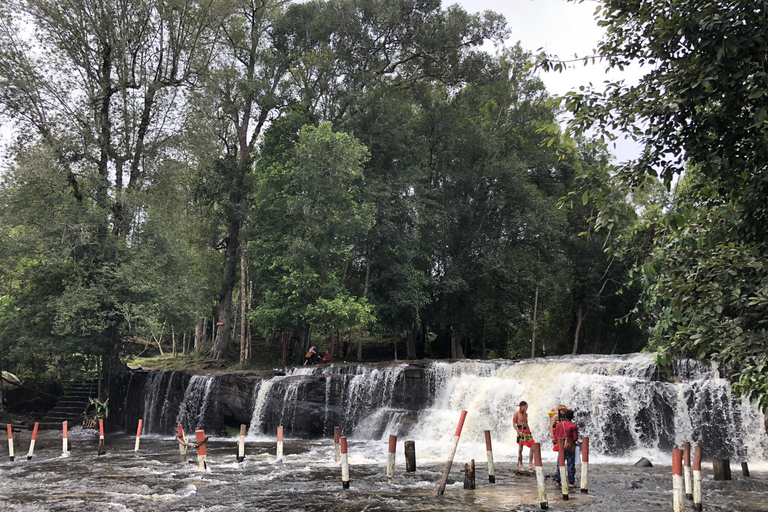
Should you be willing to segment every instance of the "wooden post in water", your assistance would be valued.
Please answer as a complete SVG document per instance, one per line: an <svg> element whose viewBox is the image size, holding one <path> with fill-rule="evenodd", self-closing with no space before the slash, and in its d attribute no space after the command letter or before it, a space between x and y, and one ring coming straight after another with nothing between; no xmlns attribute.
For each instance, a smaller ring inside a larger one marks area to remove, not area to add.
<svg viewBox="0 0 768 512"><path fill-rule="evenodd" d="M469 490L475 490L476 486L475 471L475 462L473 458L469 464L465 464L465 468L464 489Z"/></svg>
<svg viewBox="0 0 768 512"><path fill-rule="evenodd" d="M105 441L104 430L104 420L99 418L99 431L100 433L98 451L98 456L105 455L106 453Z"/></svg>
<svg viewBox="0 0 768 512"><path fill-rule="evenodd" d="M62 424L63 433L62 442L62 457L69 456L70 452L69 453L68 438L68 421L63 421Z"/></svg>
<svg viewBox="0 0 768 512"><path fill-rule="evenodd" d="M342 476L342 489L349 489L350 481L349 469L348 456L348 451L347 440L346 436L340 437L341 462Z"/></svg>
<svg viewBox="0 0 768 512"><path fill-rule="evenodd" d="M701 471L702 449L698 445L694 450L693 469L693 500L694 510L698 511L702 511L702 490L701 486L702 484Z"/></svg>
<svg viewBox="0 0 768 512"><path fill-rule="evenodd" d="M672 454L673 484L673 508L674 512L684 512L684 493L683 470L683 450L674 447Z"/></svg>
<svg viewBox="0 0 768 512"><path fill-rule="evenodd" d="M36 440L39 424L38 422L35 422L33 429L32 436L28 453L27 460L31 460L34 454L34 451Z"/></svg>
<svg viewBox="0 0 768 512"><path fill-rule="evenodd" d="M568 481L567 468L565 464L565 453L564 438L558 438L558 450L559 470L561 482L562 498L564 500L569 500L569 492Z"/></svg>
<svg viewBox="0 0 768 512"><path fill-rule="evenodd" d="M744 477L749 477L750 475L748 465L749 464L745 461L741 463L742 469L742 473Z"/></svg>
<svg viewBox="0 0 768 512"><path fill-rule="evenodd" d="M540 504L541 509L545 510L548 509L548 502L545 484L545 478L542 465L540 443L534 443L531 449L533 450L535 467L535 471L537 479L538 488Z"/></svg>
<svg viewBox="0 0 768 512"><path fill-rule="evenodd" d="M387 463L387 479L391 482L394 476L396 450L397 436L393 435L390 435L389 438L388 452Z"/></svg>
<svg viewBox="0 0 768 512"><path fill-rule="evenodd" d="M143 421L144 420L140 419L138 421L138 426L136 436L135 447L134 451L137 452L139 451L140 443L140 438L142 429Z"/></svg>
<svg viewBox="0 0 768 512"><path fill-rule="evenodd" d="M334 429L334 444L335 462L341 462L340 439L340 427L336 426Z"/></svg>
<svg viewBox="0 0 768 512"><path fill-rule="evenodd" d="M9 457L11 462L15 461L15 454L13 442L12 426L11 424L7 424L7 433L9 449Z"/></svg>
<svg viewBox="0 0 768 512"><path fill-rule="evenodd" d="M283 426L279 426L277 429L277 436L276 459L276 463L282 463L284 458L283 440L283 436L284 432Z"/></svg>
<svg viewBox="0 0 768 512"><path fill-rule="evenodd" d="M722 481L731 480L730 462L729 459L713 459L713 463L714 479Z"/></svg>
<svg viewBox="0 0 768 512"><path fill-rule="evenodd" d="M485 437L488 466L488 472L489 482L495 485L495 475L493 455L492 448L491 438L491 434L490 430L484 430Z"/></svg>
<svg viewBox="0 0 768 512"><path fill-rule="evenodd" d="M184 433L182 424L177 424L177 439L179 443L179 453L182 460L186 460L186 457L188 448L187 443L188 441Z"/></svg>
<svg viewBox="0 0 768 512"><path fill-rule="evenodd" d="M685 492L685 500L693 500L693 483L691 465L691 442L684 442L683 469Z"/></svg>
<svg viewBox="0 0 768 512"><path fill-rule="evenodd" d="M580 484L581 488L581 493L588 493L588 477L589 455L589 437L582 437L582 444L581 451L582 455L581 472L581 480Z"/></svg>
<svg viewBox="0 0 768 512"><path fill-rule="evenodd" d="M238 443L238 449L237 462L243 462L245 458L245 444L246 426L245 424L241 424Z"/></svg>
<svg viewBox="0 0 768 512"><path fill-rule="evenodd" d="M404 446L405 457L406 463L406 472L415 472L416 470L415 441L405 441Z"/></svg>
<svg viewBox="0 0 768 512"><path fill-rule="evenodd" d="M458 444L465 419L467 414L467 410L462 410L460 418L454 437L452 449L445 468L444 473L439 486L437 496L443 496L452 464Z"/></svg>
<svg viewBox="0 0 768 512"><path fill-rule="evenodd" d="M205 471L207 468L207 449L206 445L207 439L204 430L196 430L195 432L197 449L198 467L199 471Z"/></svg>

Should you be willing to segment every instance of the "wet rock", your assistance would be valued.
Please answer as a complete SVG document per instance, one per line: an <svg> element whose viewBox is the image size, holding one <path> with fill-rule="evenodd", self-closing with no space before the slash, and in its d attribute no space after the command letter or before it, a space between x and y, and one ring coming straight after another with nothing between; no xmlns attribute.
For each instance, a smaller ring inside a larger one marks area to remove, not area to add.
<svg viewBox="0 0 768 512"><path fill-rule="evenodd" d="M641 458L641 459L633 465L636 467L653 467L652 463L646 458Z"/></svg>

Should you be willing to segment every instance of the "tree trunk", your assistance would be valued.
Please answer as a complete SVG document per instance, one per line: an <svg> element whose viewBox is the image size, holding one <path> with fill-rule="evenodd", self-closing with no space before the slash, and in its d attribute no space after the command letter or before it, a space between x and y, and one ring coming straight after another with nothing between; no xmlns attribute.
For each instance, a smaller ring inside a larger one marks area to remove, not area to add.
<svg viewBox="0 0 768 512"><path fill-rule="evenodd" d="M531 344L531 359L535 359L536 337L536 326L537 312L539 289L539 284L537 283L535 291L535 295L533 317L533 322Z"/></svg>
<svg viewBox="0 0 768 512"><path fill-rule="evenodd" d="M580 303L577 313L577 323L574 340L572 355L577 355L579 336L580 330L583 318L582 313L583 305L584 304Z"/></svg>
<svg viewBox="0 0 768 512"><path fill-rule="evenodd" d="M244 364L246 359L247 352L246 347L246 322L244 321L246 316L246 262L247 260L245 246L241 252L241 261L240 265L241 273L240 287L241 289L240 298L241 314L240 337L240 364Z"/></svg>
<svg viewBox="0 0 768 512"><path fill-rule="evenodd" d="M175 330L172 326L172 353L173 357L176 357L177 355L177 351L175 335Z"/></svg>
<svg viewBox="0 0 768 512"><path fill-rule="evenodd" d="M417 329L415 325L411 327L411 328L407 335L406 344L407 353L406 358L409 360L413 360L417 359L416 351L416 347Z"/></svg>
<svg viewBox="0 0 768 512"><path fill-rule="evenodd" d="M461 341L461 335L457 327L452 326L451 333L451 359L462 359L465 357L462 350Z"/></svg>
<svg viewBox="0 0 768 512"><path fill-rule="evenodd" d="M282 335L282 366L285 367L287 366L288 352L289 344L291 337L291 333L285 331Z"/></svg>
<svg viewBox="0 0 768 512"><path fill-rule="evenodd" d="M483 332L481 340L481 360L485 360L486 358L486 349L485 338L487 330L487 322L484 322Z"/></svg>
<svg viewBox="0 0 768 512"><path fill-rule="evenodd" d="M306 325L303 330L304 340L304 353L308 352L311 346L311 325Z"/></svg>
<svg viewBox="0 0 768 512"><path fill-rule="evenodd" d="M363 298L367 298L367 294L369 289L370 275L370 259L368 256L366 259L366 271L365 282L364 287ZM359 330L359 335L357 351L357 361L362 363L363 343L363 338L364 340L363 331L364 333L362 326Z"/></svg>
<svg viewBox="0 0 768 512"><path fill-rule="evenodd" d="M204 327L205 323L204 319L198 322L195 326L195 330L194 343L193 347L195 351L198 351L204 341Z"/></svg>
<svg viewBox="0 0 768 512"><path fill-rule="evenodd" d="M252 309L253 287L253 283L249 282L248 296L247 309L247 333L246 360L252 360L253 356L252 337L252 331L251 327L250 316Z"/></svg>
<svg viewBox="0 0 768 512"><path fill-rule="evenodd" d="M234 313L232 319L231 326L231 330L229 334L229 339L233 341L236 339L237 328L239 319L239 299L236 305L235 303L233 309Z"/></svg>
<svg viewBox="0 0 768 512"><path fill-rule="evenodd" d="M358 331L358 335L357 358L357 362L362 362L363 346L364 330L361 326L357 329Z"/></svg>

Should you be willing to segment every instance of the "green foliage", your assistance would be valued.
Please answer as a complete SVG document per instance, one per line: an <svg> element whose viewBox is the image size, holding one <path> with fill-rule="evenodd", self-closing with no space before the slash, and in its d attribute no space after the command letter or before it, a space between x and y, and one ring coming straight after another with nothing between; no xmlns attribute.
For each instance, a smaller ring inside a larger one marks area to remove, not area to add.
<svg viewBox="0 0 768 512"><path fill-rule="evenodd" d="M655 223L655 249L646 261L640 261L646 283L645 305L654 327L653 347L661 352L721 362L734 372L736 391L768 407L768 375L765 371L768 338L763 321L767 280L765 261L768 250L768 218L765 207L768 194L768 126L765 119L768 100L765 60L768 44L767 1L672 0L664 3L602 0L598 9L600 23L608 31L597 52L610 67L621 69L633 62L651 68L635 86L613 81L602 91L590 87L569 93L559 101L575 115L570 128L578 133L596 129L602 142L627 132L644 146L640 158L618 168L619 191L642 191L659 176L668 188L683 171L693 176L675 205ZM605 225L611 226L613 214L605 200L598 216ZM557 61L542 55L539 64L548 69ZM604 199L608 193L604 190L597 194Z"/></svg>
<svg viewBox="0 0 768 512"><path fill-rule="evenodd" d="M368 323L373 319L371 308L363 298L351 296L344 286L344 270L351 253L350 247L371 228L374 212L372 205L361 202L361 189L364 179L362 166L368 156L367 150L349 135L334 133L328 124L302 127L295 142L286 148L282 137L267 137L267 142L278 143L275 147L265 145L263 165L256 170L260 178L254 197L254 208L259 214L253 236L251 256L258 273L264 299L254 310L253 319L267 334L280 333L302 323L330 331ZM281 131L282 125L277 123L274 130Z"/></svg>
<svg viewBox="0 0 768 512"><path fill-rule="evenodd" d="M507 37L504 19L493 13L473 14L429 0L348 0L244 3L145 0L106 11L87 2L0 2L10 21L0 26L0 110L14 119L24 138L11 148L14 159L0 191L0 344L7 364L34 373L81 374L93 369L98 359L115 369L132 343L168 348L169 338L202 333L205 318L223 321L215 340L197 340L218 359L228 354L239 334L232 328L239 292L253 290L250 320L254 336L267 336L266 352L284 332L319 339L335 330L378 335L374 350L407 337L407 357L447 356L451 339L460 339L467 356L528 356L536 295L538 354L570 352L578 313L583 312L582 351L636 350L645 338L626 313L637 291L627 286L627 262L647 257L648 228L627 232L635 216L622 191L610 186L614 178L605 152L560 132L557 106L531 68L531 56L514 46L493 57L481 46ZM160 362L173 368L215 364L198 354ZM605 246L593 234L595 229L614 231L616 243ZM690 226L687 212L667 224L678 233ZM26 58L44 42L52 49L38 60ZM20 31L22 14L36 30ZM160 61L154 43L165 45Z"/></svg>

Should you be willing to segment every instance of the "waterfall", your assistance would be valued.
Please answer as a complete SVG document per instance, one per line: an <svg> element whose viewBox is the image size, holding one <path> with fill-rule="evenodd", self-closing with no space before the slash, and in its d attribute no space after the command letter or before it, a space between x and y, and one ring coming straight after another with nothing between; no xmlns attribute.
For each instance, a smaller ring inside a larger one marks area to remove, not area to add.
<svg viewBox="0 0 768 512"><path fill-rule="evenodd" d="M432 363L428 369L429 382L434 388L434 403L421 414L412 437L448 444L453 433L450 427L458 420L460 410L467 410L468 414L462 437L475 440L482 438L484 429L491 430L494 437L513 446L515 437L511 419L520 401L527 401L529 421L534 438L542 443L543 451L551 449L548 411L562 404L573 410L582 436L590 436L590 445L593 451L607 456L628 457L636 453L663 453L687 440L701 446L708 457L768 458L768 440L763 425L763 418L755 406L739 404L728 383L712 369L691 361L683 362L673 369L673 374L663 378L650 355L636 354L629 356L570 356L504 363L496 367L456 368L450 363Z"/></svg>
<svg viewBox="0 0 768 512"><path fill-rule="evenodd" d="M173 422L175 418L173 407L169 407L171 400L171 393L175 385L179 385L184 376L183 372L173 371L151 372L144 386L144 403L143 426L145 433L165 433L174 427Z"/></svg>
<svg viewBox="0 0 768 512"><path fill-rule="evenodd" d="M306 419L307 407L322 414L322 433L326 435L333 431L334 426L340 426L345 433L353 432L360 419L374 411L391 407L397 384L403 384L402 372L409 365L403 364L380 368L358 365L334 365L301 367L287 372L284 376L275 377L262 383L255 392L254 406L248 435L262 435L281 425L291 432L303 432ZM307 395L313 393L312 384L322 382L322 403L313 409ZM339 383L339 392L334 389L334 382Z"/></svg>
<svg viewBox="0 0 768 512"><path fill-rule="evenodd" d="M225 426L249 422L248 436L274 436L275 429L282 424L288 437L314 438L331 436L335 425L353 439L379 441L390 435L418 441L420 457L441 459L452 438L461 409L468 411L460 446L482 448L485 430L491 430L496 454L502 459L517 455L512 418L519 402L526 400L533 437L541 443L545 458L552 458L548 411L562 404L573 410L582 436L589 436L593 457L627 461L644 456L665 462L671 449L687 441L702 447L707 458L730 458L735 460L768 461L768 436L765 431L763 415L754 404L740 402L718 370L691 360L676 361L671 368L660 370L649 353L614 356L587 355L554 357L520 361L421 361L410 364L336 364L299 367L265 379L263 374L240 373L217 377L165 371L151 372L143 381L143 401L130 414L143 414L146 432L172 434L177 421L189 432L199 427L220 434ZM135 393L139 388L133 379L130 389Z"/></svg>
<svg viewBox="0 0 768 512"><path fill-rule="evenodd" d="M186 388L183 399L176 418L176 423L182 425L185 432L193 432L197 429L204 429L206 425L206 420L209 414L215 413L215 403L212 407L211 395L215 390L217 380L214 376L194 375L190 380Z"/></svg>

